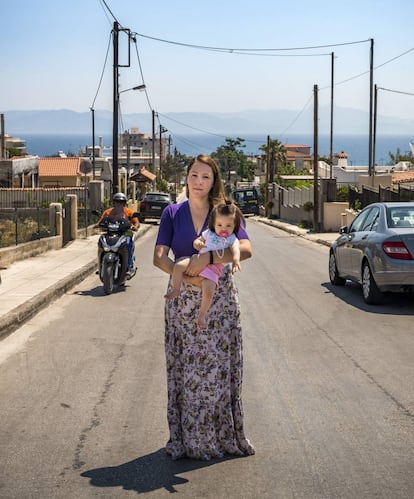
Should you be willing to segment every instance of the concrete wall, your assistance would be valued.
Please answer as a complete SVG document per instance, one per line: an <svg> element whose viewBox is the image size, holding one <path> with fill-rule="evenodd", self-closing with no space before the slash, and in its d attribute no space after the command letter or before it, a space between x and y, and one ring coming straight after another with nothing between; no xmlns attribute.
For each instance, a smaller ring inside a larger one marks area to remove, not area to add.
<svg viewBox="0 0 414 499"><path fill-rule="evenodd" d="M54 236L38 240L20 244L16 246L3 248L0 249L0 268L6 268L15 262L21 260L44 253L46 251L54 249L60 249L62 246L62 240L61 236Z"/></svg>
<svg viewBox="0 0 414 499"><path fill-rule="evenodd" d="M344 225L342 222L342 214L347 210L349 205L348 202L323 202L323 217L322 230L325 232L337 232L342 225Z"/></svg>

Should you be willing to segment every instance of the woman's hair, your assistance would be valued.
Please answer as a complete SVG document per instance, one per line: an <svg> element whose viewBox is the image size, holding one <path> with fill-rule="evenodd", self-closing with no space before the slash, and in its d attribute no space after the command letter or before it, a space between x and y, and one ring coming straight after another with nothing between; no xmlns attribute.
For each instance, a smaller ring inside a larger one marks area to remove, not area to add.
<svg viewBox="0 0 414 499"><path fill-rule="evenodd" d="M214 180L213 185L209 193L209 202L211 208L216 203L224 201L225 197L223 182L221 176L220 171L217 164L214 159L207 155L203 154L199 154L198 156L193 158L188 167L187 172L186 179L190 172L192 167L196 162L200 162L209 166L213 172ZM189 192L188 185L186 185L186 195L189 199Z"/></svg>
<svg viewBox="0 0 414 499"><path fill-rule="evenodd" d="M242 223L245 227L245 220L243 215L239 208L230 200L226 199L225 200L214 205L209 218L209 222L208 227L211 231L215 232L215 225L217 216L229 216L234 217L234 232L236 235L239 230Z"/></svg>

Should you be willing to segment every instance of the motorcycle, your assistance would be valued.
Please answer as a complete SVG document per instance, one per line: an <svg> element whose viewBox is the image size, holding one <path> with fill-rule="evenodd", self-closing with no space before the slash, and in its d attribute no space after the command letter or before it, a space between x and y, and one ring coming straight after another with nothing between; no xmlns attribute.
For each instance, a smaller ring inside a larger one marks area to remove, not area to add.
<svg viewBox="0 0 414 499"><path fill-rule="evenodd" d="M105 218L98 226L106 231L100 235L98 242L98 247L99 277L103 284L104 291L107 295L113 292L115 285L119 286L123 286L126 281L134 277L136 273L135 264L133 273L127 274L128 266L128 241L127 236L132 236L131 225L128 219L113 220Z"/></svg>

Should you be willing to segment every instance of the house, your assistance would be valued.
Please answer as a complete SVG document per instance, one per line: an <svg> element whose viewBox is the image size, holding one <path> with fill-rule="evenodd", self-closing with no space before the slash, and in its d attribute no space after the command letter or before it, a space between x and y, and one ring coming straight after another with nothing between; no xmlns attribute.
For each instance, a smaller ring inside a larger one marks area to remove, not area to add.
<svg viewBox="0 0 414 499"><path fill-rule="evenodd" d="M0 187L11 188L13 187L18 188L23 188L28 187L32 188L37 186L38 157L30 156L24 156L22 157L19 156L8 159L0 160Z"/></svg>
<svg viewBox="0 0 414 499"><path fill-rule="evenodd" d="M80 170L80 166L84 158L78 157L69 157L65 158L57 157L49 157L47 158L39 158L38 172L39 186L42 187L78 187L84 185L84 176Z"/></svg>
<svg viewBox="0 0 414 499"><path fill-rule="evenodd" d="M312 157L310 153L311 147L303 144L283 144L285 151L286 162L291 164L295 166L296 171L300 171L304 169L311 169L312 165Z"/></svg>

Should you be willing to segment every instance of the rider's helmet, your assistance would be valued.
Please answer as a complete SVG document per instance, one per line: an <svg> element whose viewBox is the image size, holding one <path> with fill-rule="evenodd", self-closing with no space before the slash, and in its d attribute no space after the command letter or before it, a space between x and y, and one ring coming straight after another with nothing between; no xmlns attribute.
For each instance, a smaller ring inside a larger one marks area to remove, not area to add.
<svg viewBox="0 0 414 499"><path fill-rule="evenodd" d="M121 202L125 203L127 202L127 198L126 198L125 194L118 192L120 193L116 193L113 197L113 201L116 202Z"/></svg>

